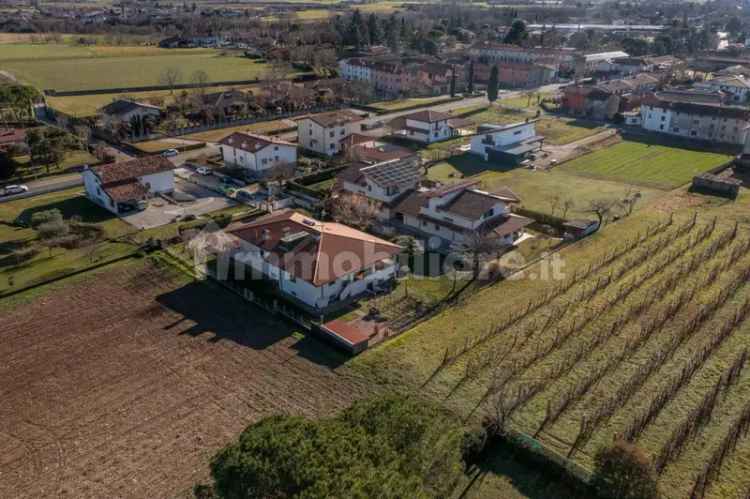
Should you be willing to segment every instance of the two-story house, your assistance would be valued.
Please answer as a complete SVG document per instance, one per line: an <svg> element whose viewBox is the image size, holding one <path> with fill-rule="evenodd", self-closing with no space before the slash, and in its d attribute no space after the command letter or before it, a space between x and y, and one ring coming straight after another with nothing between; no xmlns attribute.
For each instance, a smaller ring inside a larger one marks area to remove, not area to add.
<svg viewBox="0 0 750 499"><path fill-rule="evenodd" d="M429 110L423 110L402 117L398 119L398 123L402 124L401 129L396 132L396 134L413 141L428 144L448 139L453 136L453 130L449 125L449 120L453 117L445 113Z"/></svg>
<svg viewBox="0 0 750 499"><path fill-rule="evenodd" d="M322 313L342 302L350 302L365 293L386 287L396 276L398 265L395 257L400 253L402 247L371 235L338 223L318 221L294 210L282 210L228 231L229 235L235 237L238 244L230 245L225 256L246 267L245 277L273 282L275 291L311 313Z"/></svg>
<svg viewBox="0 0 750 499"><path fill-rule="evenodd" d="M264 178L286 169L293 169L297 162L297 145L274 137L267 136L245 132L236 132L227 136L219 142L220 152L226 166L244 169L248 176L258 178Z"/></svg>
<svg viewBox="0 0 750 499"><path fill-rule="evenodd" d="M417 188L422 180L422 170L417 156L409 156L405 158L389 160L369 165L356 164L341 172L337 177L337 192L353 194L364 196L369 202L378 206L378 219L382 221L388 220L392 214L390 208L395 201L404 194Z"/></svg>
<svg viewBox="0 0 750 499"><path fill-rule="evenodd" d="M532 153L542 148L544 137L537 135L535 129L536 120L508 125L502 125L484 124L479 127L476 135L472 136L470 153L481 156L485 161L509 162L515 164L519 163Z"/></svg>
<svg viewBox="0 0 750 499"><path fill-rule="evenodd" d="M342 149L342 141L357 131L363 118L356 113L345 110L318 114L305 117L298 122L298 136L300 145L306 149L328 156L332 156L339 153Z"/></svg>
<svg viewBox="0 0 750 499"><path fill-rule="evenodd" d="M161 156L149 156L126 161L85 168L82 173L82 177L87 197L93 202L115 214L120 215L142 208L145 200L152 196L162 193L171 193L174 189L174 165L167 159Z"/></svg>
<svg viewBox="0 0 750 499"><path fill-rule="evenodd" d="M524 228L534 222L529 219L512 213L511 207L521 201L510 189L501 189L491 193L476 188L478 181L467 181L432 189L419 189L400 199L392 209L394 224L399 231L416 234L427 239L432 247L446 249L459 248L476 235L495 241L499 245L512 245L522 234Z"/></svg>
<svg viewBox="0 0 750 499"><path fill-rule="evenodd" d="M730 96L729 100L733 103L738 104L747 104L750 96L750 82L741 76L718 76L706 81L696 84L696 88L712 91L722 92Z"/></svg>

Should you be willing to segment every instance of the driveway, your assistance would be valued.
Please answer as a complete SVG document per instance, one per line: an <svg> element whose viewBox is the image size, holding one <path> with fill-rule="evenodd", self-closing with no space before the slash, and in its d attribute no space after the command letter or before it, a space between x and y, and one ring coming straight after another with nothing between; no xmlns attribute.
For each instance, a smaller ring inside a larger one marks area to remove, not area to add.
<svg viewBox="0 0 750 499"><path fill-rule="evenodd" d="M198 216L237 205L236 202L208 189L191 183L175 176L175 192L172 197L172 201L159 197L150 200L148 208L142 211L121 217L123 220L140 229L147 229L161 226L174 222L176 217L191 215ZM184 199L184 201L175 201Z"/></svg>

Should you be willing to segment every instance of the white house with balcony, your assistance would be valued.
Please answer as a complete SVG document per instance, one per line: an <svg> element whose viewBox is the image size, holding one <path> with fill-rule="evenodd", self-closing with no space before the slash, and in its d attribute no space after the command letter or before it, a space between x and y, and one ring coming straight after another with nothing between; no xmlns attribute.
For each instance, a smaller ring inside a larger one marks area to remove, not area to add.
<svg viewBox="0 0 750 499"><path fill-rule="evenodd" d="M342 151L342 143L346 138L360 130L360 122L364 119L359 114L346 110L318 114L305 117L298 122L298 140L300 145L306 149L327 156L333 156Z"/></svg>
<svg viewBox="0 0 750 499"><path fill-rule="evenodd" d="M244 169L248 175L260 178L270 175L282 168L295 168L297 161L297 148L295 144L272 137L244 132L235 132L226 137L219 142L220 152L226 166Z"/></svg>
<svg viewBox="0 0 750 499"><path fill-rule="evenodd" d="M398 118L398 122L402 126L394 133L398 136L424 144L428 144L449 139L454 135L454 129L449 125L449 121L453 118L448 114L430 110L424 110Z"/></svg>
<svg viewBox="0 0 750 499"><path fill-rule="evenodd" d="M542 148L544 137L537 135L535 128L535 121L530 121L503 126L499 125L485 124L479 127L476 135L472 136L470 152L481 157L485 161L494 161L518 163L534 152Z"/></svg>
<svg viewBox="0 0 750 499"><path fill-rule="evenodd" d="M174 165L167 159L161 156L148 156L127 161L84 168L82 177L87 197L98 205L117 215L121 215L144 208L147 199L159 194L171 193L174 189Z"/></svg>
<svg viewBox="0 0 750 499"><path fill-rule="evenodd" d="M423 237L432 243L433 247L439 246L445 249L454 249L464 244L476 235L493 240L499 245L511 245L521 236L525 227L534 221L512 213L511 207L521 201L511 190L504 188L491 193L477 188L478 181L468 181L432 189L421 189L402 199L392 208L394 225L403 232L409 232Z"/></svg>
<svg viewBox="0 0 750 499"><path fill-rule="evenodd" d="M229 235L235 238L236 244L230 245L225 256L246 267L244 278L265 280L273 283L275 291L311 313L322 313L343 302L349 302L366 293L386 288L395 279L398 268L397 257L402 247L371 235L338 223L319 221L293 210L282 210L228 231Z"/></svg>

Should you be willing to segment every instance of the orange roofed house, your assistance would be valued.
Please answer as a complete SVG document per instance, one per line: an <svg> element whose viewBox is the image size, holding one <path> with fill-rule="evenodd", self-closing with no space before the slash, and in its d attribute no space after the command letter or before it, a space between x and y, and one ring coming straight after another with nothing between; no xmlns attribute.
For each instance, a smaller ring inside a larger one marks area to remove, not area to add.
<svg viewBox="0 0 750 499"><path fill-rule="evenodd" d="M386 287L395 278L398 267L396 258L402 247L339 223L321 222L293 210L281 210L244 225L231 229L227 232L236 239L236 244L224 255L245 266L245 279L255 278L273 282L277 291L313 312L321 313L341 302L348 302L365 293Z"/></svg>
<svg viewBox="0 0 750 499"><path fill-rule="evenodd" d="M167 159L161 156L149 156L126 161L85 168L82 175L87 197L97 204L117 215L121 215L141 208L144 201L150 197L162 193L171 193L174 189L174 165Z"/></svg>

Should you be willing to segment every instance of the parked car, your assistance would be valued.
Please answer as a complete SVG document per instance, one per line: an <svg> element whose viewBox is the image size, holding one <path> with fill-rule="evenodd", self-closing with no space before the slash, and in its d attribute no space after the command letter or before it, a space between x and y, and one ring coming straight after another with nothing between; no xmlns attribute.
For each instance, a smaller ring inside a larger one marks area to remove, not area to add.
<svg viewBox="0 0 750 499"><path fill-rule="evenodd" d="M210 175L212 174L212 170L206 167L202 166L196 169L196 172L201 175L205 176Z"/></svg>
<svg viewBox="0 0 750 499"><path fill-rule="evenodd" d="M178 155L179 153L180 152L176 149L171 148L173 149L168 149L162 152L161 155L164 157L173 157Z"/></svg>
<svg viewBox="0 0 750 499"><path fill-rule="evenodd" d="M3 195L13 195L28 192L29 188L25 185L7 185L3 190Z"/></svg>

